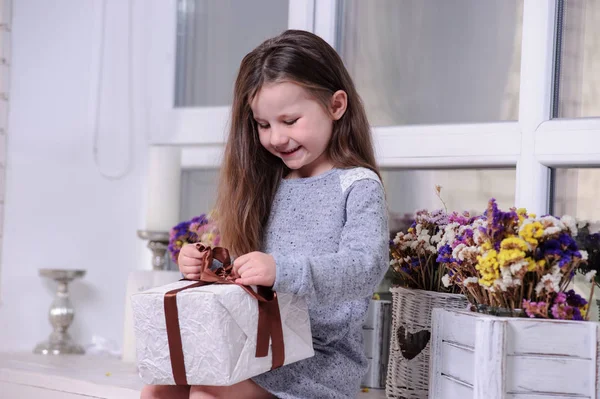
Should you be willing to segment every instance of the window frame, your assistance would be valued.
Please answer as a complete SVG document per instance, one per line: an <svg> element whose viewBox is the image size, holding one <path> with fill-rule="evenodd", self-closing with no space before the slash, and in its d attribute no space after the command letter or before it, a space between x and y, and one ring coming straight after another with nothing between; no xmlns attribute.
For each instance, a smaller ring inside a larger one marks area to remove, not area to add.
<svg viewBox="0 0 600 399"><path fill-rule="evenodd" d="M455 168L516 167L515 205L539 214L548 213L550 205L550 168L555 167L583 167L600 166L600 151L590 144L600 135L600 118L552 119L555 38L556 32L557 0L523 0L523 24L518 121L464 124L416 125L372 127L378 163L382 168L393 167L410 169L427 168ZM151 135L153 144L165 144L182 146L182 168L216 168L220 164L230 107L173 108L176 23L174 19L153 35L153 53L163 62L149 76L164 79L158 89L162 96L150 111L153 115L155 130ZM289 0L289 28L313 31L334 46L338 24L336 0ZM153 14L163 19L176 4L176 0L167 0L154 7L163 9Z"/></svg>

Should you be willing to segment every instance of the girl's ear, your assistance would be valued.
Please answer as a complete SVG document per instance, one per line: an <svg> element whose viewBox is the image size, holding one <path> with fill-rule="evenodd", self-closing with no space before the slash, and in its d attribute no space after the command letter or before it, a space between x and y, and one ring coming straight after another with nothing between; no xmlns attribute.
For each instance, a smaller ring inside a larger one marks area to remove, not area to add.
<svg viewBox="0 0 600 399"><path fill-rule="evenodd" d="M344 114L347 108L347 93L342 90L338 90L331 96L330 110L333 120L339 120Z"/></svg>

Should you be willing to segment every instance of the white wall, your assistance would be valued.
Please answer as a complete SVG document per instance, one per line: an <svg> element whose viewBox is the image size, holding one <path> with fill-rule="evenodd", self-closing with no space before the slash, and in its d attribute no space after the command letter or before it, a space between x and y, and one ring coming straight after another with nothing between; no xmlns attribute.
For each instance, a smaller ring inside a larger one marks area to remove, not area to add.
<svg viewBox="0 0 600 399"><path fill-rule="evenodd" d="M7 186L4 251L2 256L0 296L0 351L30 350L51 332L47 312L56 286L37 276L38 268L82 268L88 271L87 277L71 286L77 315L70 332L79 343L88 344L93 333L121 343L126 278L130 270L143 267L140 263L146 250L143 242L136 237L136 232L143 224L146 141L141 119L141 102L136 90L135 150L132 172L122 180L111 181L101 177L93 160L92 112L94 101L93 93L97 69L100 1L54 0L19 0L14 2L13 20L12 93L9 123ZM126 164L127 150L127 1L111 0L108 3L105 72L101 117L100 164L105 173L116 173ZM134 58L135 69L141 67Z"/></svg>

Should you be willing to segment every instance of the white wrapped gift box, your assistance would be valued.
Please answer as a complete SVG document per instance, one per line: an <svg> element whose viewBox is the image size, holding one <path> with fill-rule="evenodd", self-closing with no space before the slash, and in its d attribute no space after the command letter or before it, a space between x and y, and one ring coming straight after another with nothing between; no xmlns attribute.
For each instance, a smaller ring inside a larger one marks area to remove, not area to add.
<svg viewBox="0 0 600 399"><path fill-rule="evenodd" d="M256 357L258 318L258 301L236 284L213 284L200 287L190 288L177 293L176 298L187 383L191 385L230 385L269 371L272 366L271 347L267 357ZM168 341L164 305L165 293L195 283L190 281L180 281L132 295L131 299L133 312L139 375L146 384L175 385ZM314 356L308 311L305 301L300 297L278 293L278 297L285 351L284 365Z"/></svg>

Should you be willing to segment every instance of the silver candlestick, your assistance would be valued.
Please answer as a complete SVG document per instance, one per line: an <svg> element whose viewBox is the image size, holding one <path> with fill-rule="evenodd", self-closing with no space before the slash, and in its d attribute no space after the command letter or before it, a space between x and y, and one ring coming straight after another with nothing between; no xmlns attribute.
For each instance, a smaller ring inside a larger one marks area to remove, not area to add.
<svg viewBox="0 0 600 399"><path fill-rule="evenodd" d="M37 345L33 352L37 354L50 355L75 354L82 354L85 352L83 348L75 343L67 331L74 318L74 309L69 298L68 285L73 279L84 277L86 270L58 269L39 269L39 276L50 278L58 282L58 286L56 294L49 311L49 321L53 327L53 331L50 335L47 341L42 342Z"/></svg>
<svg viewBox="0 0 600 399"><path fill-rule="evenodd" d="M165 270L166 261L166 257L165 257L169 242L169 233L167 232L141 230L137 230L138 237L148 241L148 247L152 252L152 270Z"/></svg>

